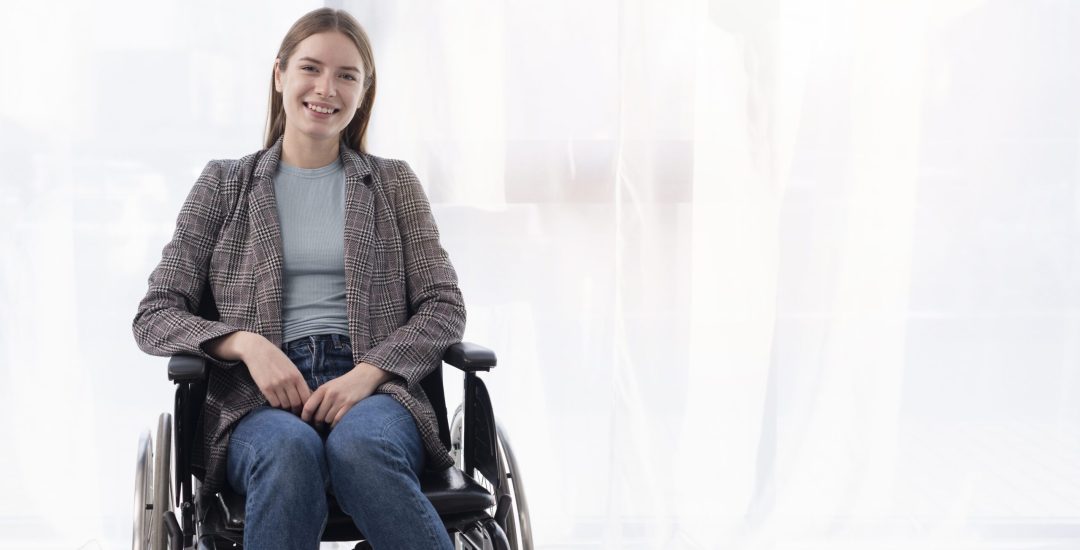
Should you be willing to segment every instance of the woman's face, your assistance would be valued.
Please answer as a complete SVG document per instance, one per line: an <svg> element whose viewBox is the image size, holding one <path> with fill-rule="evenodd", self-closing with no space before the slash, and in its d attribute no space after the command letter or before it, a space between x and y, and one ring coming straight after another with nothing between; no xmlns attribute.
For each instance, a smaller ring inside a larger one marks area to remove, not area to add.
<svg viewBox="0 0 1080 550"><path fill-rule="evenodd" d="M281 94L286 118L285 135L291 140L336 141L357 112L364 88L364 75L361 55L352 41L340 32L333 31L314 34L300 42L289 59L285 71L275 64L274 76L275 88Z"/></svg>

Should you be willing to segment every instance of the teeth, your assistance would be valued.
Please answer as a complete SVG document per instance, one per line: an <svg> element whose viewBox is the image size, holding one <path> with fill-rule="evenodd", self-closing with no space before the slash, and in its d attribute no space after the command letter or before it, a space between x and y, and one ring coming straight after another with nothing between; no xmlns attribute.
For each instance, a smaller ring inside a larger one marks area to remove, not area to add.
<svg viewBox="0 0 1080 550"><path fill-rule="evenodd" d="M320 113L327 114L331 114L335 111L332 109L327 109L317 106L310 104L306 105L310 109Z"/></svg>

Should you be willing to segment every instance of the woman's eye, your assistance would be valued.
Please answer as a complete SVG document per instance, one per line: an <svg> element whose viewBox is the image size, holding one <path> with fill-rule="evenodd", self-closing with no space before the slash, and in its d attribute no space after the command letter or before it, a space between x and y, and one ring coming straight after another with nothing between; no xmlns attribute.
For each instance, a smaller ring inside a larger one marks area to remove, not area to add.
<svg viewBox="0 0 1080 550"><path fill-rule="evenodd" d="M356 78L353 75L349 74L343 74L342 76L350 80L354 80L355 82Z"/></svg>
<svg viewBox="0 0 1080 550"><path fill-rule="evenodd" d="M304 66L300 69L306 71L310 69L310 70L314 70L316 69L312 66Z"/></svg>

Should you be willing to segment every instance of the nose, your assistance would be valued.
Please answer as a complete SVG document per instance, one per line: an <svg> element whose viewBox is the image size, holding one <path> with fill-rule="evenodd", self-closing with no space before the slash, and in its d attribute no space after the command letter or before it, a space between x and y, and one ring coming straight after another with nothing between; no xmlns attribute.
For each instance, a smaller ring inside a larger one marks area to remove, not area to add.
<svg viewBox="0 0 1080 550"><path fill-rule="evenodd" d="M335 94L335 82L331 73L331 71L324 71L320 78L317 79L316 84L316 93L321 96L326 97L333 97Z"/></svg>

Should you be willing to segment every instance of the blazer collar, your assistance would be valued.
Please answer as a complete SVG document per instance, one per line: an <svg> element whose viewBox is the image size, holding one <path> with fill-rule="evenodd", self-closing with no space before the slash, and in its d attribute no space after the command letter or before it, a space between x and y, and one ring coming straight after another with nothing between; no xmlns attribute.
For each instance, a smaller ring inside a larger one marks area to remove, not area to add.
<svg viewBox="0 0 1080 550"><path fill-rule="evenodd" d="M340 157L342 161L347 181L362 181L369 185L370 179L363 177L372 174L372 166L368 155L359 153L349 148L343 141L339 146ZM254 172L255 179L262 179L271 180L275 174L281 157L284 136L280 136L273 145L266 150L256 164Z"/></svg>

